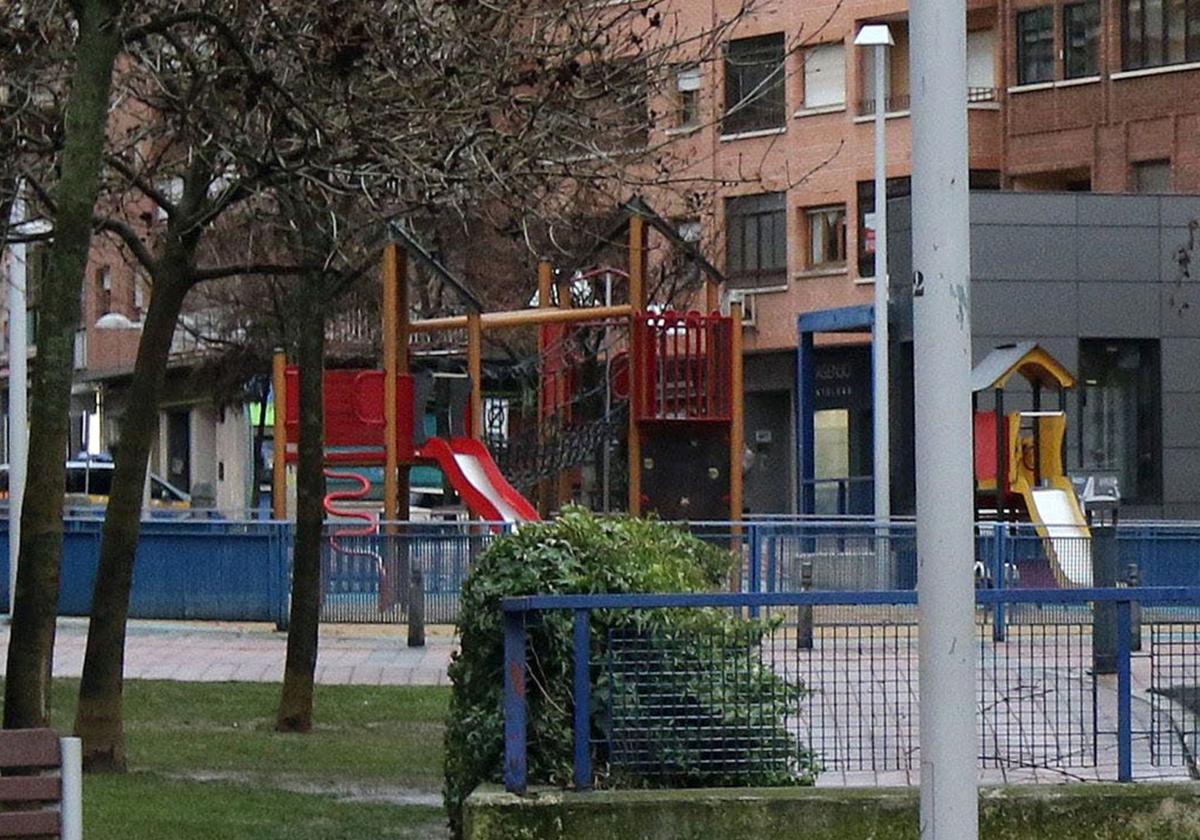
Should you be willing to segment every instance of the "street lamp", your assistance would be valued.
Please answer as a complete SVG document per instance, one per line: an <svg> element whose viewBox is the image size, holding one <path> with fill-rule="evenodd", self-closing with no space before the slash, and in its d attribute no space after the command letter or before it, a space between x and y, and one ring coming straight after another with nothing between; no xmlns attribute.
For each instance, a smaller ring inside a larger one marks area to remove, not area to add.
<svg viewBox="0 0 1200 840"><path fill-rule="evenodd" d="M889 27L883 23L862 26L854 42L856 46L874 48L874 140L874 309L872 344L873 394L874 516L876 522L887 522L890 518L890 493L888 307L887 243L886 144L885 140L887 51L894 43Z"/></svg>

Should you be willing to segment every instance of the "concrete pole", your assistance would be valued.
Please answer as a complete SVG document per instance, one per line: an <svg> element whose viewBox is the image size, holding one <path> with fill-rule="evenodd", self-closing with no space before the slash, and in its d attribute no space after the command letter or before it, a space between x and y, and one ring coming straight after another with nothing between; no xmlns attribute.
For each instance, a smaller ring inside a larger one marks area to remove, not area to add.
<svg viewBox="0 0 1200 840"><path fill-rule="evenodd" d="M889 356L887 249L886 130L886 100L887 44L879 44L874 47L876 105L874 117L874 163L875 167L874 184L874 323L872 347L873 391L874 519L886 523L890 519Z"/></svg>
<svg viewBox="0 0 1200 840"><path fill-rule="evenodd" d="M910 22L913 153L912 204L917 519L920 724L920 835L923 840L976 840L978 836L975 699L972 475L970 273L966 80L966 0L912 0Z"/></svg>
<svg viewBox="0 0 1200 840"><path fill-rule="evenodd" d="M27 246L23 243L11 245L8 278L9 349L8 457L9 525L9 593L8 616L13 616L21 531L20 524L26 478L28 430L27 407ZM11 206L11 229L24 222L24 204L19 191Z"/></svg>

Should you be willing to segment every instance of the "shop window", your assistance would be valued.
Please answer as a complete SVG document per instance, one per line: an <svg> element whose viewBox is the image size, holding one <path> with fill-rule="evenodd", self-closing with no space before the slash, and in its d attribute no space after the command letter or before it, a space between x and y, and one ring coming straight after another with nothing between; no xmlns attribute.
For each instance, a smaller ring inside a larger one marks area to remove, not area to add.
<svg viewBox="0 0 1200 840"><path fill-rule="evenodd" d="M1084 470L1112 472L1118 476L1122 498L1135 503L1154 503L1161 499L1161 382L1159 340L1135 340L1085 339L1080 341L1081 417L1079 432L1079 461Z"/></svg>

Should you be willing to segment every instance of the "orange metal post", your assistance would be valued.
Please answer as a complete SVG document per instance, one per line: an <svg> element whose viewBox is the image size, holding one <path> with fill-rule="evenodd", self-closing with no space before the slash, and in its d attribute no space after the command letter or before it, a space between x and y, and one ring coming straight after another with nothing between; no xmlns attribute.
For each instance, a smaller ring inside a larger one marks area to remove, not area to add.
<svg viewBox="0 0 1200 840"><path fill-rule="evenodd" d="M538 427L539 445L545 445L545 431L544 424L547 412L547 383L545 377L545 370L547 362L547 348L544 335L539 323L538 341L539 359L542 369L539 373L538 388ZM548 260L541 260L538 265L538 307L541 314L552 308L553 266ZM544 518L548 518L554 506L552 502L552 484L547 478L538 482L537 490L539 514Z"/></svg>
<svg viewBox="0 0 1200 840"><path fill-rule="evenodd" d="M484 436L484 425L482 387L482 331L480 315L477 311L468 315L468 373L472 383L470 399L470 414L471 418L470 437L476 440L482 440Z"/></svg>
<svg viewBox="0 0 1200 840"><path fill-rule="evenodd" d="M640 388L638 363L631 352L629 368L630 396L628 442L628 483L629 487L628 512L631 516L641 516L642 472L641 438L635 410L636 398ZM648 257L646 245L646 224L641 217L635 215L630 218L629 237L629 303L631 310L630 337L634 332L634 318L645 309L645 280Z"/></svg>
<svg viewBox="0 0 1200 840"><path fill-rule="evenodd" d="M287 506L286 456L287 448L286 413L286 355L282 349L276 349L273 359L274 438L273 447L274 452L273 465L272 500L273 519L286 520L288 515Z"/></svg>
<svg viewBox="0 0 1200 840"><path fill-rule="evenodd" d="M569 401L568 382L565 360L565 351L560 349L560 360L558 379L556 385L556 400L559 411L558 422L560 430L566 421L566 407ZM559 470L557 480L554 484L554 507L560 510L566 500L570 500L572 488L570 470ZM571 278L564 278L559 280L558 289L559 309L563 311L572 309Z"/></svg>
<svg viewBox="0 0 1200 840"><path fill-rule="evenodd" d="M740 297L734 297L730 304L731 328L731 368L730 383L731 387L730 466L730 521L736 523L742 522L743 514L743 495L744 489L742 469L745 444L744 417L744 393L742 303ZM736 565L731 584L734 592L741 591L742 563ZM733 529L735 546L740 547L741 528L735 525ZM757 558L751 558L751 562L757 562Z"/></svg>

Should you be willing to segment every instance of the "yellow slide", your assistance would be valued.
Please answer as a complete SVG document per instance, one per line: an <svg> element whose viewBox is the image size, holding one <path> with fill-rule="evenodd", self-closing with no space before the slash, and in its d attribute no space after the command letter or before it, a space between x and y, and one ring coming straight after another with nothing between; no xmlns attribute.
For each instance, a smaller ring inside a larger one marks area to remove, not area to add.
<svg viewBox="0 0 1200 840"><path fill-rule="evenodd" d="M1046 554L1053 574L1061 587L1091 587L1093 581L1090 533L1085 516L1070 480L1065 474L1062 452L1066 421L1063 414L1049 414L1035 417L1041 442L1040 453L1041 486L1035 485L1034 460L1034 445L1031 437L1013 436L1010 454L1012 489L1022 495L1038 534L1043 538ZM1019 428L1019 413L1013 413L1013 428Z"/></svg>

